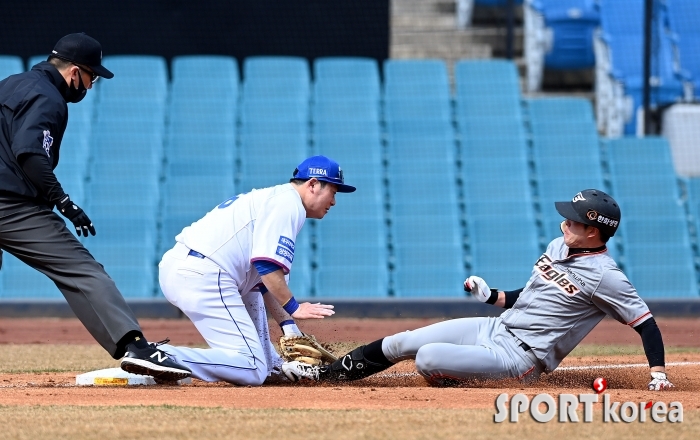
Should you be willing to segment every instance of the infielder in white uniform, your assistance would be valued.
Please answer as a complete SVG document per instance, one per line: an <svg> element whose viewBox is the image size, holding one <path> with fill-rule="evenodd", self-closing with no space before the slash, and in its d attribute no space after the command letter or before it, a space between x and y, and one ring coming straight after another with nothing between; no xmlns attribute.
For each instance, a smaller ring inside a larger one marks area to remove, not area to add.
<svg viewBox="0 0 700 440"><path fill-rule="evenodd" d="M240 385L260 385L273 373L279 374L283 367L283 362L270 341L266 310L266 306L286 335L301 334L293 319L323 318L334 314L332 305L306 303L298 304L287 284L294 259L296 237L307 218L322 219L335 204L335 192L353 192L356 188L345 184L341 169L335 161L323 156L314 156L303 161L294 172L290 183L252 191L225 201L176 236L176 245L164 255L159 267L160 286L166 298L192 321L209 346L205 349L165 345L159 346L167 354L192 370L192 377L207 381L224 381ZM295 369L293 377L304 376L305 363L293 362L284 364L286 369Z"/></svg>
<svg viewBox="0 0 700 440"><path fill-rule="evenodd" d="M621 216L619 207L612 197L599 190L586 190L577 194L571 202L556 202L555 207L566 220L562 222L563 236L552 241L542 256L535 262L531 277L523 289L507 292L490 289L483 279L471 275L463 286L481 301L509 309L497 318L467 318L451 320L387 337L357 348L326 367L316 367L318 380L356 380L381 371L402 360L415 359L417 371L433 384L447 384L466 379L491 379L514 378L526 381L536 380L541 373L554 371L560 363L606 315L634 328L641 336L651 373L650 390L662 390L673 386L665 374L664 349L661 333L647 306L607 252L606 243L617 230Z"/></svg>

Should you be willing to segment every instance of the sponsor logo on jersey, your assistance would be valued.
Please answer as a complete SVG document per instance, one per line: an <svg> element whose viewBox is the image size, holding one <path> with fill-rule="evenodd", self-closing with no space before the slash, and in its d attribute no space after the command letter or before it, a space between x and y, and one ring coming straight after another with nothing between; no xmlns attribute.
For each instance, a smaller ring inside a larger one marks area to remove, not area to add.
<svg viewBox="0 0 700 440"><path fill-rule="evenodd" d="M310 167L309 170L309 175L313 175L328 176L327 171L326 169L322 168L316 168Z"/></svg>
<svg viewBox="0 0 700 440"><path fill-rule="evenodd" d="M50 149L53 143L53 138L50 134L50 130L44 130L43 133L44 137L42 146L48 156L50 157Z"/></svg>
<svg viewBox="0 0 700 440"><path fill-rule="evenodd" d="M604 216L600 214L594 210L589 210L587 213L587 218L592 221L596 221L605 225L615 228L619 225L619 220L609 218Z"/></svg>
<svg viewBox="0 0 700 440"><path fill-rule="evenodd" d="M278 243L283 246L290 250L293 254L295 250L295 245L294 241L289 238L284 236L280 236Z"/></svg>
<svg viewBox="0 0 700 440"><path fill-rule="evenodd" d="M574 295L580 292L580 288L573 284L565 272L569 272L573 275L570 271L560 271L556 269L551 265L552 259L544 253L536 262L535 267L538 271L541 278L548 282L557 286L561 290L568 295ZM582 282L581 278L577 277L577 281Z"/></svg>
<svg viewBox="0 0 700 440"><path fill-rule="evenodd" d="M276 255L283 257L291 263L293 262L294 257L294 253L292 252L288 249L282 246L278 246L276 251Z"/></svg>
<svg viewBox="0 0 700 440"><path fill-rule="evenodd" d="M581 192L580 192L576 194L572 200L574 203L578 201L583 201L587 200L583 197Z"/></svg>

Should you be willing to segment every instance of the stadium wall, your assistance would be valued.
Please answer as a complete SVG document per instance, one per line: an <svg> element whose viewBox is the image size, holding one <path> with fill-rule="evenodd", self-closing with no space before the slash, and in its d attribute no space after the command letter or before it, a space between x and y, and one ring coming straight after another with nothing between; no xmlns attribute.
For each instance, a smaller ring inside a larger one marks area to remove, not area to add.
<svg viewBox="0 0 700 440"><path fill-rule="evenodd" d="M339 316L345 318L378 318L382 319L399 318L442 318L449 319L480 316L498 316L505 310L481 303L471 298L455 299L335 299L324 299L324 303L333 304ZM0 318L34 318L39 317L72 318L76 317L64 300L21 299L23 300L0 300ZM644 300L655 317L700 317L700 300L690 299L667 300L663 299ZM138 318L143 319L148 318L173 319L184 318L183 313L163 299L127 299L127 302Z"/></svg>
<svg viewBox="0 0 700 440"><path fill-rule="evenodd" d="M48 54L57 40L69 33L83 31L101 41L106 55L133 54L161 55L169 59L176 55L199 54L230 55L240 59L254 55L295 55L312 59L323 56L363 56L383 60L389 56L389 0L286 0L282 2L274 0L205 0L194 2L176 0L124 1L96 0L90 2L70 3L45 0L4 0L0 17L0 54L18 55L26 59L39 54Z"/></svg>

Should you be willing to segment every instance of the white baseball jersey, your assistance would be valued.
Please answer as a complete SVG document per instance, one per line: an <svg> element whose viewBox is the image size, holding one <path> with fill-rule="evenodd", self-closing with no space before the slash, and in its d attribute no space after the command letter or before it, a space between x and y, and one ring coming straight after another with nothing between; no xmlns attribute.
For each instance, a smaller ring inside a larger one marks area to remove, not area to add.
<svg viewBox="0 0 700 440"><path fill-rule="evenodd" d="M562 236L551 242L543 255L537 260L531 277L512 308L501 314L502 321L514 335L530 346L535 354L544 364L547 371L553 371L559 364L606 315L634 328L652 316L646 304L639 296L636 290L606 251L596 253L567 256L569 248L565 244Z"/></svg>
<svg viewBox="0 0 700 440"><path fill-rule="evenodd" d="M208 213L200 220L185 228L175 239L189 248L198 252L218 264L236 282L239 293L245 295L261 282L260 277L252 262L258 260L265 260L273 262L281 266L285 274L289 273L293 264L296 238L306 219L306 212L299 194L291 184L287 183L242 194L225 201Z"/></svg>

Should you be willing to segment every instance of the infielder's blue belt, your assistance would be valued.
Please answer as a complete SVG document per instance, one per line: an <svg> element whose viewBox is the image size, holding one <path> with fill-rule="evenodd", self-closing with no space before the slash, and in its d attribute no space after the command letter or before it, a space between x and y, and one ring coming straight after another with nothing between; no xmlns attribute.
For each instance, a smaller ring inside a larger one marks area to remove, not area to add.
<svg viewBox="0 0 700 440"><path fill-rule="evenodd" d="M520 342L519 346L525 351L530 351L532 350L530 346L524 342L518 339ZM513 336L513 337L518 338L510 331L511 330L506 327L507 332Z"/></svg>
<svg viewBox="0 0 700 440"><path fill-rule="evenodd" d="M188 255L196 257L202 259L206 258L204 255L194 250L190 250L188 254Z"/></svg>

